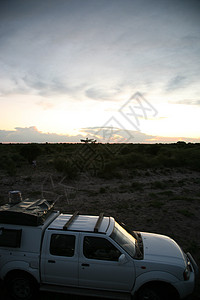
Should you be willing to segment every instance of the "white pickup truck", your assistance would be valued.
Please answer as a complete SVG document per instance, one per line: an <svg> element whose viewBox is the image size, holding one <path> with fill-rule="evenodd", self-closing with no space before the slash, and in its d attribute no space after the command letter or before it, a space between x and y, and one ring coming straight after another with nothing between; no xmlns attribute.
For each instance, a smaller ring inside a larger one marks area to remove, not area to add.
<svg viewBox="0 0 200 300"><path fill-rule="evenodd" d="M142 232L129 232L116 222L114 218L102 215L96 216L73 214L63 214L57 211L53 211L53 205L44 199L32 202L28 199L18 203L7 204L0 207L0 277L8 287L11 298L18 300L31 300L39 290L79 295L117 299L162 300L182 299L191 294L195 286L195 279L198 272L198 268L190 253L185 254L176 242L167 236Z"/></svg>

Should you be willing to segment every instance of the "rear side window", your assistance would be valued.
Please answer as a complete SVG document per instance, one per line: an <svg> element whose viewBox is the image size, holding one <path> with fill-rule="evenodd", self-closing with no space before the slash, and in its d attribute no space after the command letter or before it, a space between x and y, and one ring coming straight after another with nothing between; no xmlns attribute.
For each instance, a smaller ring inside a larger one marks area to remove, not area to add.
<svg viewBox="0 0 200 300"><path fill-rule="evenodd" d="M21 236L22 230L20 229L21 230L10 229L0 228L0 247L8 247L19 248L21 243Z"/></svg>
<svg viewBox="0 0 200 300"><path fill-rule="evenodd" d="M52 234L51 238L50 247L50 254L59 256L63 256L70 257L74 256L75 246L75 237L74 235L56 234Z"/></svg>

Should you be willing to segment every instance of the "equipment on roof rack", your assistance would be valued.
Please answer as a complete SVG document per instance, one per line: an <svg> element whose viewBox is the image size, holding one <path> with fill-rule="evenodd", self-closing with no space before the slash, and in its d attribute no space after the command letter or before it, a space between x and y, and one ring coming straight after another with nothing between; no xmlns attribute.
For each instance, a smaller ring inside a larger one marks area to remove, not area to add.
<svg viewBox="0 0 200 300"><path fill-rule="evenodd" d="M47 201L46 199L31 200L28 198L23 201L18 201L17 203L12 201L9 203L2 206L0 206L0 223L11 224L21 225L36 226L43 224L50 214L52 212L55 202L51 201ZM17 195L16 194L21 197L21 193L19 191L15 191L11 194Z"/></svg>
<svg viewBox="0 0 200 300"><path fill-rule="evenodd" d="M14 190L16 191L9 191L9 203L12 204L16 204L22 201L22 198L21 193L22 192L18 191Z"/></svg>

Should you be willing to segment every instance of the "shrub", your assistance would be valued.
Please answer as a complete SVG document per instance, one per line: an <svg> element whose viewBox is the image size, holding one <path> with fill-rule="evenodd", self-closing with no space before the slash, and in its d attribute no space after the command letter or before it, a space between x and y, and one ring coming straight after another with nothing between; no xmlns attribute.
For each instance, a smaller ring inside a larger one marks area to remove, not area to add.
<svg viewBox="0 0 200 300"><path fill-rule="evenodd" d="M24 157L28 162L28 163L32 164L33 160L35 160L40 154L41 156L42 151L40 146L36 144L26 144L28 145L23 145L20 150L20 155Z"/></svg>
<svg viewBox="0 0 200 300"><path fill-rule="evenodd" d="M125 155L122 157L121 158L121 165L126 168L128 169L137 168L145 168L150 166L151 162L150 163L150 158L146 155L142 153L131 152L130 154Z"/></svg>
<svg viewBox="0 0 200 300"><path fill-rule="evenodd" d="M153 200L149 202L149 206L155 208L160 208L165 204L161 201L157 200Z"/></svg>
<svg viewBox="0 0 200 300"><path fill-rule="evenodd" d="M103 170L100 170L97 175L101 178L109 179L116 178L121 178L122 176L119 171L118 168L118 162L117 160L113 160L113 161L108 162L104 165Z"/></svg>
<svg viewBox="0 0 200 300"><path fill-rule="evenodd" d="M146 149L146 153L147 153L154 156L158 155L159 150L160 152L161 145L157 144L153 144L151 145L147 145Z"/></svg>
<svg viewBox="0 0 200 300"><path fill-rule="evenodd" d="M99 192L99 193L103 194L106 193L106 188L104 187L100 187Z"/></svg>
<svg viewBox="0 0 200 300"><path fill-rule="evenodd" d="M172 197L174 193L174 192L170 190L165 190L167 191L159 192L159 195L163 196Z"/></svg>
<svg viewBox="0 0 200 300"><path fill-rule="evenodd" d="M10 176L15 176L16 174L16 166L15 162L11 159L13 158L8 154L9 155L3 155L0 160L0 168L5 171L6 171L6 173Z"/></svg>
<svg viewBox="0 0 200 300"><path fill-rule="evenodd" d="M200 250L200 247L196 240L192 240L189 244L188 248L187 246L187 251L195 254Z"/></svg>
<svg viewBox="0 0 200 300"><path fill-rule="evenodd" d="M71 162L66 160L63 158L56 158L54 161L54 166L57 171L63 173L63 175L67 176L67 178L72 179L76 178L78 174L78 170L77 169Z"/></svg>
<svg viewBox="0 0 200 300"><path fill-rule="evenodd" d="M194 214L190 211L186 209L180 209L182 210L178 210L178 212L186 217L189 217L190 218L194 216Z"/></svg>
<svg viewBox="0 0 200 300"><path fill-rule="evenodd" d="M156 181L151 183L151 188L154 189L164 189L168 187L167 183L162 181Z"/></svg>
<svg viewBox="0 0 200 300"><path fill-rule="evenodd" d="M132 182L131 186L132 190L136 190L140 191L144 189L144 183L139 182L135 181L133 182Z"/></svg>
<svg viewBox="0 0 200 300"><path fill-rule="evenodd" d="M9 176L15 176L16 174L16 166L14 162L10 159L9 159L6 164L5 169L6 171Z"/></svg>

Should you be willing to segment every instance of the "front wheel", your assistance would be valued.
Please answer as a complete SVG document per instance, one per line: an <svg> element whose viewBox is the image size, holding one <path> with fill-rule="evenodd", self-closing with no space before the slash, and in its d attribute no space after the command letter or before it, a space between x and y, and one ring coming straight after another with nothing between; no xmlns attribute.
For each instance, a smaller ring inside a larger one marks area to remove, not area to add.
<svg viewBox="0 0 200 300"><path fill-rule="evenodd" d="M27 274L22 274L18 273L20 274L16 274L9 278L9 279L7 282L7 284L8 292L11 298L15 300L30 300L34 298L38 289L36 284L32 278Z"/></svg>
<svg viewBox="0 0 200 300"><path fill-rule="evenodd" d="M151 286L145 286L147 287L143 287L138 293L138 295L137 299L140 300L167 300L164 294L160 288Z"/></svg>

